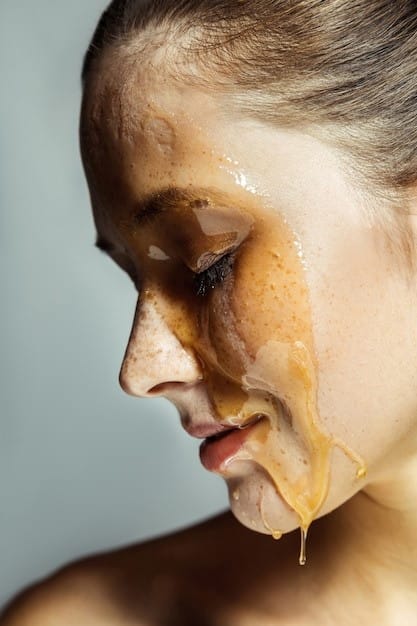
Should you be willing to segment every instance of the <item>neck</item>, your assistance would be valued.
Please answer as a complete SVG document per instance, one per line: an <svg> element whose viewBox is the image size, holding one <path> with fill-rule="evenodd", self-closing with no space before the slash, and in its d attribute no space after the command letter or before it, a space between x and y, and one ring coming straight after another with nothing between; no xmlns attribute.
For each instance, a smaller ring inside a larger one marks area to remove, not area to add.
<svg viewBox="0 0 417 626"><path fill-rule="evenodd" d="M417 543L415 539L417 524L417 459L404 461L403 466L393 465L396 469L386 474L333 513L318 521L311 552L311 560L318 556L318 566L328 593L338 603L343 597L347 603L351 597L353 604L358 601L358 609L367 605L370 611L373 605L381 609L381 624L397 623L393 616L415 614L417 579Z"/></svg>
<svg viewBox="0 0 417 626"><path fill-rule="evenodd" d="M362 493L361 511L363 511L362 518L362 528L357 530L369 543L372 550L372 543L380 558L376 562L383 562L389 567L392 574L405 575L405 581L409 578L411 570L414 574L414 583L417 577L417 544L416 540L417 520L417 457L407 458L400 464L395 464L377 481L367 487Z"/></svg>
<svg viewBox="0 0 417 626"><path fill-rule="evenodd" d="M246 530L229 516L224 519L230 534L222 534L224 543L223 548L228 567L238 579L240 597L256 598L259 605L272 607L277 617L276 624L281 624L282 616L291 617L292 623L312 626L334 624L344 626L359 622L386 626L415 623L415 608L417 604L417 548L415 537L417 526L417 461L409 460L400 469L398 463L391 463L391 472L380 473L379 478L338 509L314 522L309 532L307 546L307 563L304 567L298 566L299 532L289 533L274 545L270 538ZM258 576L249 575L256 570ZM257 623L264 624L260 618Z"/></svg>
<svg viewBox="0 0 417 626"><path fill-rule="evenodd" d="M399 578L403 572L407 581L412 568L417 578L417 548L415 538L417 523L417 509L410 505L409 509L392 507L382 499L377 498L373 488L360 493L339 510L323 520L323 525L333 536L340 555L349 561L353 558L376 579L381 575L385 580L386 576ZM391 489L395 492L395 484ZM335 538L334 533L340 536ZM330 551L332 546L328 545Z"/></svg>

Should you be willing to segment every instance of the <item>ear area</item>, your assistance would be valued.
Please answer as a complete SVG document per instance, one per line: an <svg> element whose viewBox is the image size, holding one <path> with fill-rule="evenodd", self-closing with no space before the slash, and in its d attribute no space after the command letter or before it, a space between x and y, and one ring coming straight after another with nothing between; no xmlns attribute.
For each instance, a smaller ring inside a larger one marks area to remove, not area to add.
<svg viewBox="0 0 417 626"><path fill-rule="evenodd" d="M404 190L403 203L403 212L411 217L417 217L417 181Z"/></svg>
<svg viewBox="0 0 417 626"><path fill-rule="evenodd" d="M409 280L414 284L417 284L417 183L408 190L406 199L403 206L399 220L398 228L400 233L401 246Z"/></svg>
<svg viewBox="0 0 417 626"><path fill-rule="evenodd" d="M417 248L417 203L414 209L414 213L407 213L406 219L408 226L410 242L411 248ZM417 256L417 249L416 254Z"/></svg>

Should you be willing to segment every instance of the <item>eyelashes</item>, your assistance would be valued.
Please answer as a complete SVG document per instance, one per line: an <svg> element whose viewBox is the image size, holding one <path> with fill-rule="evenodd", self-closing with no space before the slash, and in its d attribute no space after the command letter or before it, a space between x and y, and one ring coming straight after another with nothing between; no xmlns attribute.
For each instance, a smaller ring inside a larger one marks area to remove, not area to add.
<svg viewBox="0 0 417 626"><path fill-rule="evenodd" d="M210 291L223 282L232 271L234 260L234 255L230 252L222 257L205 270L194 275L193 284L196 295L203 297L207 295Z"/></svg>
<svg viewBox="0 0 417 626"><path fill-rule="evenodd" d="M204 263L206 266L211 262L209 266L199 272L192 273L192 282L190 286L195 295L199 297L204 297L208 295L210 291L225 281L225 279L232 273L236 255L236 249L220 257L214 253L208 253ZM119 268L128 275L139 293L144 276L139 275L136 266L127 254L114 252L109 255Z"/></svg>

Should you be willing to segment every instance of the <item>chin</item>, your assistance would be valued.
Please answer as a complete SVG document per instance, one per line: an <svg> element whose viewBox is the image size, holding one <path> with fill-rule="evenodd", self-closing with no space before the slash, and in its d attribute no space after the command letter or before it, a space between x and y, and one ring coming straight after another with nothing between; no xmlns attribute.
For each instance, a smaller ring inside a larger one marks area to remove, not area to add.
<svg viewBox="0 0 417 626"><path fill-rule="evenodd" d="M276 536L293 531L300 526L299 518L278 493L271 480L264 470L251 461L234 461L232 470L227 471L226 481L228 489L231 509L236 519L246 527L257 532Z"/></svg>
<svg viewBox="0 0 417 626"><path fill-rule="evenodd" d="M232 512L238 521L248 528L260 533L272 535L278 538L280 534L288 533L300 527L300 520L298 516L278 493L272 481L266 472L255 461L245 460L235 461L227 467L227 471L223 475L228 487L230 505ZM348 471L340 471L347 461L340 457L333 474L333 478L330 482L328 495L315 519L321 518L342 506L360 491L364 484L354 480Z"/></svg>

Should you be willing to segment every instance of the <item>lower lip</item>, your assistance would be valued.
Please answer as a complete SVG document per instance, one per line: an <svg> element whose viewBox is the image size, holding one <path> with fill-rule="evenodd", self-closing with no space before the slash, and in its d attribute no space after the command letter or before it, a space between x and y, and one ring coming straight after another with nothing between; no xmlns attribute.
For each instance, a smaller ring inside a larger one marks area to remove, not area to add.
<svg viewBox="0 0 417 626"><path fill-rule="evenodd" d="M209 438L204 440L200 447L200 460L204 467L209 471L220 472L225 463L233 457L237 453L244 443L255 424L243 429L235 429L224 435L219 438Z"/></svg>

